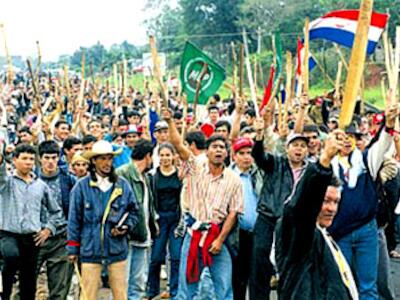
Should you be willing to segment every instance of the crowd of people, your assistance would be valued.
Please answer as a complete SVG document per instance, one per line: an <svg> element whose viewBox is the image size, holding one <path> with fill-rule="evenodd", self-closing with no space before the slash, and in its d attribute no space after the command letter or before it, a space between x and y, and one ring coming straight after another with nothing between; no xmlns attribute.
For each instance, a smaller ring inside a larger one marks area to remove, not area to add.
<svg viewBox="0 0 400 300"><path fill-rule="evenodd" d="M130 86L126 91L78 78L61 79L51 74L34 78L19 73L13 81L5 80L0 85L1 128L0 133L0 239L1 300L17 297L22 300L39 299L97 299L101 285L110 286L113 299L205 299L266 300L275 289L279 299L395 299L389 258L400 258L396 248L399 239L400 139L396 126L398 115L397 106L388 101L384 112L356 111L352 122L345 130L338 129L341 98L340 93L331 93L312 99L306 94L281 106L273 99L259 113L253 102L233 91L228 100L214 94L204 110L194 111L175 86L170 89L166 107L156 90ZM166 270L168 280L166 287L160 283L161 274ZM38 292L47 284L45 296ZM211 288L203 288L207 281Z"/></svg>

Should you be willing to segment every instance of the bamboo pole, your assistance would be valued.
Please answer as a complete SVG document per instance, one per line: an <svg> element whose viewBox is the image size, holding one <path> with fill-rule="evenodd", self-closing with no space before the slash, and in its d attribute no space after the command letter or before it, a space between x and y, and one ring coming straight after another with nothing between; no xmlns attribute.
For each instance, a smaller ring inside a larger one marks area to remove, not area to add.
<svg viewBox="0 0 400 300"><path fill-rule="evenodd" d="M334 98L337 102L339 100L340 96L340 89L341 79L342 73L343 63L344 62L340 61L338 63L337 75L336 76L335 89Z"/></svg>
<svg viewBox="0 0 400 300"><path fill-rule="evenodd" d="M195 96L193 104L193 115L196 120L197 109L198 101L200 94L201 89L201 85L205 75L207 74L208 70L208 64L204 62L203 66L198 82L197 81Z"/></svg>
<svg viewBox="0 0 400 300"><path fill-rule="evenodd" d="M249 52L247 38L247 34L244 29L243 32L243 38L245 54L245 58L247 74L250 87L250 91L251 97L257 117L259 116L259 113L257 101L256 89L254 81L252 74L252 70L250 62Z"/></svg>
<svg viewBox="0 0 400 300"><path fill-rule="evenodd" d="M291 86L292 82L292 74L293 70L292 61L292 55L290 51L286 51L286 77L287 75L286 81L286 85L285 89L286 97L284 105L284 114L283 119L286 124L288 117L289 104L291 100L292 94L291 96L292 88Z"/></svg>
<svg viewBox="0 0 400 300"><path fill-rule="evenodd" d="M12 59L10 55L7 43L7 40L4 25L3 23L0 23L0 27L3 37L4 43L4 47L7 60L8 64L8 70L7 83L10 84L12 83L14 75L13 72L13 68Z"/></svg>
<svg viewBox="0 0 400 300"><path fill-rule="evenodd" d="M334 45L337 53L338 53L339 57L342 62L343 65L347 72L349 68L349 67L347 62L339 46L335 43Z"/></svg>
<svg viewBox="0 0 400 300"><path fill-rule="evenodd" d="M308 96L309 90L309 18L306 18L304 30L304 54L302 70L303 84L303 92L307 94Z"/></svg>
<svg viewBox="0 0 400 300"><path fill-rule="evenodd" d="M350 59L349 70L347 76L343 101L339 118L339 127L343 129L350 124L353 116L356 103L357 96L362 78L366 58L366 54L368 39L368 34L371 18L373 6L373 0L362 0L361 3L359 17L354 42Z"/></svg>
<svg viewBox="0 0 400 300"><path fill-rule="evenodd" d="M149 40L153 62L154 74L161 90L161 94L164 108L168 108L168 99L164 84L162 80L162 76L159 64L159 59L157 51L155 37L150 35Z"/></svg>
<svg viewBox="0 0 400 300"><path fill-rule="evenodd" d="M243 44L240 44L240 53L239 70L239 93L240 97L243 97L243 90L244 72L244 48Z"/></svg>

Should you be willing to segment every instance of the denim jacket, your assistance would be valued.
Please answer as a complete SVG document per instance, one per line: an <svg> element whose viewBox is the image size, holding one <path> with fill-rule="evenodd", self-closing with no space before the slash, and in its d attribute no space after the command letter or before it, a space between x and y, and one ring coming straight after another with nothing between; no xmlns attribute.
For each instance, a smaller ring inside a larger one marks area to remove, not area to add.
<svg viewBox="0 0 400 300"><path fill-rule="evenodd" d="M126 235L115 237L111 236L111 231L119 222L125 213L129 213L128 217L124 223L130 232L135 228L138 223L138 205L134 194L128 183L121 177L114 185L105 212L100 209L99 201L102 192L97 186L96 182L92 181L90 175L80 180L79 180L71 192L68 226L68 235L67 250L70 255L80 255L81 261L91 263L100 263L104 262L108 264L126 259L128 252L128 240Z"/></svg>

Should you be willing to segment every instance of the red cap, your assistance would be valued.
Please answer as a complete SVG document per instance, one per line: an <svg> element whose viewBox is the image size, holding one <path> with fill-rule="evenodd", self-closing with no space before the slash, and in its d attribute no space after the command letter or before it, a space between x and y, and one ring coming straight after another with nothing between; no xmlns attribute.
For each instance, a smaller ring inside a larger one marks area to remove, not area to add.
<svg viewBox="0 0 400 300"><path fill-rule="evenodd" d="M254 143L251 139L247 138L239 138L234 141L232 148L235 153L239 151L241 149L247 147L253 147Z"/></svg>

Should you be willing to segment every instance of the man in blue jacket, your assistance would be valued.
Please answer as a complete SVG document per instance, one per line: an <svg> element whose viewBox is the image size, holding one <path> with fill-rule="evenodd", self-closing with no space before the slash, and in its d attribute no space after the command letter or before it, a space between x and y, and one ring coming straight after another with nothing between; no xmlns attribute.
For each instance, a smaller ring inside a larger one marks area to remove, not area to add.
<svg viewBox="0 0 400 300"><path fill-rule="evenodd" d="M89 175L78 181L71 193L68 226L68 238L67 247L70 259L74 264L79 257L81 262L83 289L87 299L97 299L98 284L103 264L108 267L110 284L112 290L113 298L117 300L125 300L127 296L127 281L126 277L128 246L127 233L132 231L138 222L138 205L132 190L126 181L115 174L113 167L113 157L119 153L113 151L112 145L108 142L102 140L95 143L91 151L84 152L83 156L90 161Z"/></svg>
<svg viewBox="0 0 400 300"><path fill-rule="evenodd" d="M332 161L333 172L343 183L343 189L340 207L332 225L329 231L340 247L349 264L353 265L358 284L360 299L378 299L377 285L378 261L378 230L376 220L378 201L376 185L377 174L384 160L384 155L389 149L393 143L393 135L397 109L393 107L387 107L385 127L377 134L375 142L363 152L354 147L355 142L348 133L344 143L344 147Z"/></svg>

